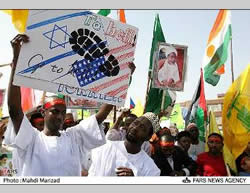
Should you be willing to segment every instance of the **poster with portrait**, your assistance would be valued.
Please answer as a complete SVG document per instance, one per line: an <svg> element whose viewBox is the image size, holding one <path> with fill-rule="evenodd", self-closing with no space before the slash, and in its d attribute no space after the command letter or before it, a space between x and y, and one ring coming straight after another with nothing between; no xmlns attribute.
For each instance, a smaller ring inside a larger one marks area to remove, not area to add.
<svg viewBox="0 0 250 193"><path fill-rule="evenodd" d="M184 89L184 79L187 60L187 46L182 45L170 44L162 42L159 42L155 53L154 54L154 59L153 80L152 78L154 88L168 89L178 91L183 91Z"/></svg>

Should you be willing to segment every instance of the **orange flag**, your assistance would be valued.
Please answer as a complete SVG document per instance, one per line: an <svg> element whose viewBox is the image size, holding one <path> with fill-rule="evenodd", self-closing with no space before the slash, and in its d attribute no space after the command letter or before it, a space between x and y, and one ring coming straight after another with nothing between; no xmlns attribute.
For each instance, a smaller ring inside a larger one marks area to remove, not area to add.
<svg viewBox="0 0 250 193"><path fill-rule="evenodd" d="M118 17L119 19L122 23L126 23L125 13L124 9L120 9L119 11L118 9Z"/></svg>
<svg viewBox="0 0 250 193"><path fill-rule="evenodd" d="M23 112L27 112L30 109L34 107L35 107L35 98L33 89L29 88L21 87L21 103L23 111Z"/></svg>

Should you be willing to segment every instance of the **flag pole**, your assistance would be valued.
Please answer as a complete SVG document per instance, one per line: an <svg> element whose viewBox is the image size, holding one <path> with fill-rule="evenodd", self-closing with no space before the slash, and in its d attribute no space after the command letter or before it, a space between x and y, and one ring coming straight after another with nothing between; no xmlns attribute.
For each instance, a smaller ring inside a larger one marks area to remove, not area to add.
<svg viewBox="0 0 250 193"><path fill-rule="evenodd" d="M117 122L116 121L116 106L114 106L114 109L112 110L114 110L113 123Z"/></svg>
<svg viewBox="0 0 250 193"><path fill-rule="evenodd" d="M1 64L0 67L10 66L9 65L11 64L9 63L7 64Z"/></svg>
<svg viewBox="0 0 250 193"><path fill-rule="evenodd" d="M45 101L46 95L46 91L43 91L43 94L41 100L41 105L43 105Z"/></svg>
<svg viewBox="0 0 250 193"><path fill-rule="evenodd" d="M231 66L232 80L232 84L234 81L234 76L233 63L233 53L232 46L233 48L232 40L232 36L231 39L231 44L230 42L231 48Z"/></svg>
<svg viewBox="0 0 250 193"><path fill-rule="evenodd" d="M151 72L149 72L148 77L147 87L146 92L145 100L144 107L144 113L146 113L146 108L148 96L149 91L149 87L151 79Z"/></svg>
<svg viewBox="0 0 250 193"><path fill-rule="evenodd" d="M164 109L165 100L166 94L166 90L163 90L162 100L161 107L161 111L165 110Z"/></svg>

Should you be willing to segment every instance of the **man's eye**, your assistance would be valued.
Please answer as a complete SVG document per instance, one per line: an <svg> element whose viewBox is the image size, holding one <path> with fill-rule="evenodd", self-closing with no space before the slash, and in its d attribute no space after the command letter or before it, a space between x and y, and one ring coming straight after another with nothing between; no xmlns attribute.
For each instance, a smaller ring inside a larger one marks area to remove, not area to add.
<svg viewBox="0 0 250 193"><path fill-rule="evenodd" d="M55 110L50 111L54 114L57 114L59 112Z"/></svg>

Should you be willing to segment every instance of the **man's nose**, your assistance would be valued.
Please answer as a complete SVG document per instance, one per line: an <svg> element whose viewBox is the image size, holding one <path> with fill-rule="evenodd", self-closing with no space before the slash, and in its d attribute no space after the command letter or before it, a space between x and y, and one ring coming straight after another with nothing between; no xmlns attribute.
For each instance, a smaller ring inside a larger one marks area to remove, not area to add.
<svg viewBox="0 0 250 193"><path fill-rule="evenodd" d="M61 120L62 121L64 121L64 117L63 113L58 113L57 118Z"/></svg>
<svg viewBox="0 0 250 193"><path fill-rule="evenodd" d="M211 147L216 147L216 145L217 144L213 143L212 142Z"/></svg>

